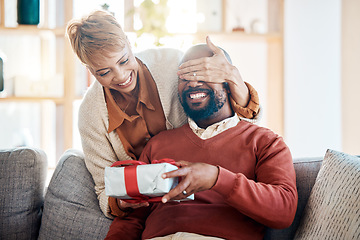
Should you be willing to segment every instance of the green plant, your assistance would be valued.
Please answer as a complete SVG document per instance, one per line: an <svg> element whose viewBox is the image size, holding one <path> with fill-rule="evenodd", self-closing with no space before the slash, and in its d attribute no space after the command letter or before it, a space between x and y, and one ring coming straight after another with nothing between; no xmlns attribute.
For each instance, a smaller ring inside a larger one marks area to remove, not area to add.
<svg viewBox="0 0 360 240"><path fill-rule="evenodd" d="M165 36L170 35L166 28L166 21L170 11L167 4L169 0L160 0L156 1L150 0L144 0L135 10L139 15L142 22L142 28L141 28L135 32L139 38L143 33L152 34L155 38L155 46L161 46L160 39Z"/></svg>

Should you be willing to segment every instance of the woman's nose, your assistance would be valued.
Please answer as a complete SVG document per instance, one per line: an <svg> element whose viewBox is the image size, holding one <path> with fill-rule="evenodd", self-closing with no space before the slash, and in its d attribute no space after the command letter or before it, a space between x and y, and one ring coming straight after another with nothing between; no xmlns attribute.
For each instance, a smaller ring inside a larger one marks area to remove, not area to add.
<svg viewBox="0 0 360 240"><path fill-rule="evenodd" d="M123 80L127 79L128 76L126 75L129 75L126 70L125 72L124 69L122 69L118 67L116 69L115 67L114 75L115 79L122 81Z"/></svg>

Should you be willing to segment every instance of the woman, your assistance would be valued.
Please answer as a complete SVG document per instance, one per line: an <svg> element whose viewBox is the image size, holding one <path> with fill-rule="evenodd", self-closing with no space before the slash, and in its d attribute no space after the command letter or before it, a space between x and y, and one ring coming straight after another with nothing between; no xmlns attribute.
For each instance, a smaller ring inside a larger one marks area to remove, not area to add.
<svg viewBox="0 0 360 240"><path fill-rule="evenodd" d="M96 79L85 95L79 111L79 128L86 165L93 177L101 209L105 215L110 218L114 216L125 216L127 208L135 208L148 205L148 203L130 204L105 196L104 177L104 169L119 160L137 159L148 140L161 131L183 125L187 119L178 100L177 89L178 74L180 78L190 80L213 81L220 78L229 83L232 96L232 106L241 118L254 118L258 113L259 109L257 93L249 84L245 84L241 78L239 71L226 60L224 53L207 39L207 43L216 54L212 57L190 61L178 66L183 52L173 49L160 48L147 50L134 56L127 38L120 25L111 14L101 11L96 11L80 20L72 20L67 27L67 33L73 49L82 63L86 66Z"/></svg>

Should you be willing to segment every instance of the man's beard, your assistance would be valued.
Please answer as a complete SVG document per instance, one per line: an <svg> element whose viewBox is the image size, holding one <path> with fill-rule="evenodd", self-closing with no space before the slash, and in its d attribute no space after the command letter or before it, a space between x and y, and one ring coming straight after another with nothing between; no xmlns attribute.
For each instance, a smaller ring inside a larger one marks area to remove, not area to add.
<svg viewBox="0 0 360 240"><path fill-rule="evenodd" d="M220 110L225 104L227 100L226 94L224 90L218 91L218 95L215 95L214 91L213 91L206 89L202 89L202 91L205 91L208 95L210 99L209 99L208 103L204 108L197 110L195 110L191 109L186 101L187 96L194 90L190 90L184 91L180 97L181 97L181 101L180 101L186 114L189 117L196 122L200 120L210 119L212 115Z"/></svg>

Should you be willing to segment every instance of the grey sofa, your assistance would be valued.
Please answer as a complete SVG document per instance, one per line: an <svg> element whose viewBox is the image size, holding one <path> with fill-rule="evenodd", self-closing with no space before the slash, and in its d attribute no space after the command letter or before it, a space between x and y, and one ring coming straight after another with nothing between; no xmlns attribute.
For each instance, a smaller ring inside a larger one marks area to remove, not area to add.
<svg viewBox="0 0 360 240"><path fill-rule="evenodd" d="M42 210L44 199L45 182L47 170L47 161L45 153L39 149L30 149L20 148L9 150L0 150L0 195L0 239L36 239L38 235L41 222Z"/></svg>
<svg viewBox="0 0 360 240"><path fill-rule="evenodd" d="M99 208L92 178L85 166L82 152L73 149L65 152L61 158L52 177L44 199L46 171L46 156L41 150L28 148L20 148L0 151L0 182L1 186L0 209L0 239L83 239L104 239L112 220L104 217ZM267 229L265 239L287 240L292 239L299 224L301 216L321 165L323 158L308 158L304 159L294 159L294 165L297 176L297 186L299 194L299 202L295 220L289 228L280 230Z"/></svg>

